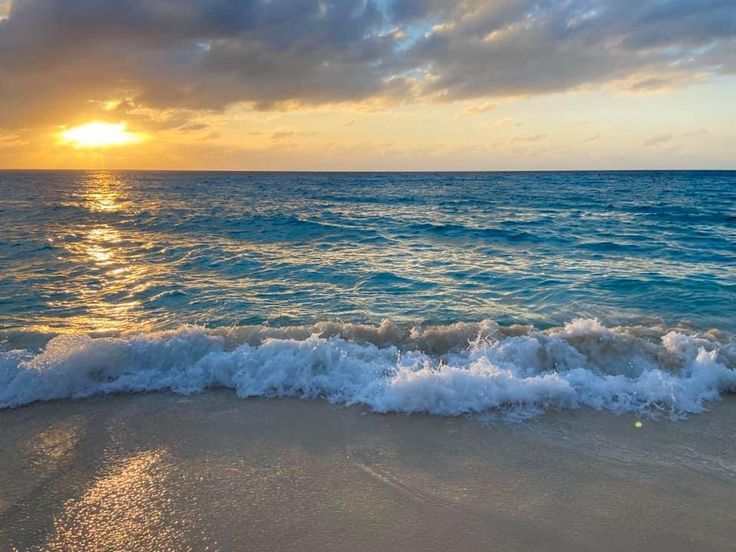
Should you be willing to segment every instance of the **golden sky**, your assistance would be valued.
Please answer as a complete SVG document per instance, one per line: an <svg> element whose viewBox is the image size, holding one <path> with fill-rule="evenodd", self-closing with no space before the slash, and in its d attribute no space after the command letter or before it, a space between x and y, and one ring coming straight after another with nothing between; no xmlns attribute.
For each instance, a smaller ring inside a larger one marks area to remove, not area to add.
<svg viewBox="0 0 736 552"><path fill-rule="evenodd" d="M0 168L86 168L276 170L471 170L625 168L734 168L736 133L736 11L731 0L596 0L562 1L390 0L361 2L354 0L172 0L105 2L75 0L0 0Z"/></svg>

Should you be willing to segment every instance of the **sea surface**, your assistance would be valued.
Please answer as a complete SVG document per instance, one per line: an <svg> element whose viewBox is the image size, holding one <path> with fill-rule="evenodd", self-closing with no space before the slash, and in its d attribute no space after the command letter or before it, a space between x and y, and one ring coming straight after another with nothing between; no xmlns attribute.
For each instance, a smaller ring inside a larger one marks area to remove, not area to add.
<svg viewBox="0 0 736 552"><path fill-rule="evenodd" d="M40 401L124 392L167 390L187 394L225 386L243 397L300 397L363 405L377 412L422 412L441 415L496 412L523 417L548 410L583 407L674 418L701 411L736 387L736 172L352 173L78 172L0 172L0 408Z"/></svg>

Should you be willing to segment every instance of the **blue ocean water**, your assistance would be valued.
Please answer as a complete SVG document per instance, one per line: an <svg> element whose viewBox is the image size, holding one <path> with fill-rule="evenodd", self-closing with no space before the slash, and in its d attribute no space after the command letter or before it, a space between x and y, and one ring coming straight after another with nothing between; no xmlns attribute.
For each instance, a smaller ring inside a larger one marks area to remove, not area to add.
<svg viewBox="0 0 736 552"><path fill-rule="evenodd" d="M736 172L357 173L38 172L0 171L0 339L5 352L0 369L0 403L5 405L118 390L166 388L189 392L217 384L232 387L245 395L316 395L342 402L363 402L377 409L460 413L517 402L515 393L483 402L490 379L465 383L483 391L473 407L432 396L406 409L399 397L372 403L366 385L391 385L403 367L393 357L408 352L422 356L409 375L427 366L440 375L451 353L463 356L452 367L470 374L483 349L485 362L498 370L506 361L515 377L565 377L578 368L594 374L634 379L653 370L670 375L691 369L701 350L731 378L736 354L732 338L736 322ZM265 346L306 347L310 351L335 341L361 350L330 349L379 367L381 375L335 387L289 380L243 389L229 376L206 375L199 383L172 371L189 370L214 352L228 354L246 347L261 355ZM574 341L583 332L599 344L612 334L610 350L597 353ZM643 408L662 398L629 397L631 408ZM556 357L550 342L559 338L572 349ZM49 392L51 371L69 385ZM544 388L540 401L556 403L557 392ZM157 368L148 355L175 359ZM730 380L716 384L715 397L731 386ZM537 344L522 351L514 340ZM673 346L673 332L688 339ZM81 376L68 373L90 363ZM389 357L365 361L372 353ZM531 394L524 402L539 403Z"/></svg>

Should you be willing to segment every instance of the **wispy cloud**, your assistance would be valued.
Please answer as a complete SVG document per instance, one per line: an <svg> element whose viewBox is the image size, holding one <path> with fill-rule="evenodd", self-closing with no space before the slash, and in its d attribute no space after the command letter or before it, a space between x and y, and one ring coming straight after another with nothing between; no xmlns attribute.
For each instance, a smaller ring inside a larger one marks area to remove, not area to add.
<svg viewBox="0 0 736 552"><path fill-rule="evenodd" d="M675 137L671 134L660 134L662 135L657 135L647 139L641 143L642 145L648 147L656 146L667 143L671 142Z"/></svg>
<svg viewBox="0 0 736 552"><path fill-rule="evenodd" d="M493 110L497 108L497 104L493 102L482 102L467 106L463 111L463 116L471 116L486 113Z"/></svg>
<svg viewBox="0 0 736 552"><path fill-rule="evenodd" d="M515 117L511 116L506 116L498 119L493 122L494 126L501 128L510 126L512 125L519 126L519 123L517 122Z"/></svg>
<svg viewBox="0 0 736 552"><path fill-rule="evenodd" d="M294 136L294 132L292 131L278 131L271 134L271 139L274 141L282 141L290 138Z"/></svg>
<svg viewBox="0 0 736 552"><path fill-rule="evenodd" d="M182 132L194 132L203 130L209 128L209 125L205 123L189 123L180 127L179 130Z"/></svg>
<svg viewBox="0 0 736 552"><path fill-rule="evenodd" d="M518 136L511 138L510 142L515 144L518 143L533 143L541 141L548 137L546 134L537 134L535 135L530 135Z"/></svg>

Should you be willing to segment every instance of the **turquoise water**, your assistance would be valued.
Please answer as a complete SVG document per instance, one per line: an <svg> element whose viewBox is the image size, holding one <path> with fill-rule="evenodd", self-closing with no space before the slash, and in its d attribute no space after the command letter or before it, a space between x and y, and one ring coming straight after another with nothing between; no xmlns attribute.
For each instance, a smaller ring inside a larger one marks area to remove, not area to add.
<svg viewBox="0 0 736 552"><path fill-rule="evenodd" d="M501 173L497 174L308 174L92 172L0 172L0 328L10 330L41 326L56 330L136 326L161 329L186 322L212 326L263 323L282 325L328 320L379 322L384 318L412 323L446 323L491 318L500 323L531 323L545 327L558 325L578 316L596 317L607 323L682 322L702 328L734 329L736 300L736 172Z"/></svg>
<svg viewBox="0 0 736 552"><path fill-rule="evenodd" d="M656 368L670 374L691 366L701 348L730 374L733 367L736 294L736 172L616 172L381 174L104 172L0 172L0 332L5 358L0 378L0 403L23 404L20 378L38 373L38 363L53 367L67 383L69 366L90 365L84 385L49 394L49 398L131 389L174 388L171 370L190 369L215 350L228 354L244 345L261 354L274 340L315 351L308 339L341 340L345 347L377 347L382 372L393 378L402 368L390 356L413 350L425 365L444 367L450 354L460 354L454 365L466 375L477 359L472 344L482 337L497 348L523 338L548 352L506 352L504 359L485 357L496 368L507 361L516 375L566 375L576 367L604 376L637 377ZM361 403L362 383L351 380L354 390L298 387L285 375L286 389L261 385L252 394L308 394ZM120 383L120 373L138 376L166 354L178 359L163 367L168 382ZM581 332L599 340L613 331L609 358L575 341ZM243 390L210 374L209 381L181 383L183 392L218 384ZM556 337L573 348L558 359L549 347ZM687 336L689 345L673 344L672 332ZM175 340L186 342L185 353L170 350ZM641 396L631 403L638 408L654 401ZM352 358L367 354L365 350L340 351ZM108 359L123 354L109 375ZM115 342L128 353L106 351ZM731 383L716 384L716 398ZM25 402L47 396L34 390ZM102 370L105 387L92 377ZM523 355L544 358L538 366Z"/></svg>

